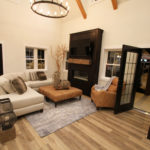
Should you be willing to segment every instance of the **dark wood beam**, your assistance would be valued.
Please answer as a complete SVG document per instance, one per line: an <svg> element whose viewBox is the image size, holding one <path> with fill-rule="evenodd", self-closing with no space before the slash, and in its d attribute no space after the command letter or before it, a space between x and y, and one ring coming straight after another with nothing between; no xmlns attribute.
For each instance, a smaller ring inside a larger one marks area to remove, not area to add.
<svg viewBox="0 0 150 150"><path fill-rule="evenodd" d="M81 0L76 0L77 3L83 17L85 20L87 17L87 15L84 8L82 3Z"/></svg>
<svg viewBox="0 0 150 150"><path fill-rule="evenodd" d="M118 3L117 0L111 0L112 2L113 8L115 11L118 7Z"/></svg>

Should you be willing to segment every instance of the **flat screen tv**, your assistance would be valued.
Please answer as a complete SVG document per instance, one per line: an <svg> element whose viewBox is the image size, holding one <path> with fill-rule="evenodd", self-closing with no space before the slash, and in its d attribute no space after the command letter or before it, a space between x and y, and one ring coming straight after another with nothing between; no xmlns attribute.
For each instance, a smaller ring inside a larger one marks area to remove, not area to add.
<svg viewBox="0 0 150 150"><path fill-rule="evenodd" d="M70 54L69 54L70 56L68 57L73 58L78 58L87 59L91 59L92 55L92 51L93 47L91 41L88 39L84 39L82 40L77 40L71 41L70 48Z"/></svg>

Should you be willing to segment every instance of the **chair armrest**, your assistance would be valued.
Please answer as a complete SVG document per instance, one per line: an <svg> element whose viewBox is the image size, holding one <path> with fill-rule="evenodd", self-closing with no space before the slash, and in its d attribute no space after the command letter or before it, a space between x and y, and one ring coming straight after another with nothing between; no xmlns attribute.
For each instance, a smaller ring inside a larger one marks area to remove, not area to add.
<svg viewBox="0 0 150 150"><path fill-rule="evenodd" d="M116 98L116 93L115 92L111 92L102 90L100 91L96 91L95 88L92 87L91 94L91 99L93 100L97 107L114 107L115 102Z"/></svg>

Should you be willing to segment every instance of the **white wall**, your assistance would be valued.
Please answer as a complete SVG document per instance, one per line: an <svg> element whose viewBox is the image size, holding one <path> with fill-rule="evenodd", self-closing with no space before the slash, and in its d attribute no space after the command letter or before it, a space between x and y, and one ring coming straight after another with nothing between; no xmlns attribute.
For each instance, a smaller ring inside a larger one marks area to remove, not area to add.
<svg viewBox="0 0 150 150"><path fill-rule="evenodd" d="M0 0L0 43L2 43L3 49L4 69L4 73L25 71L25 46L33 46L37 47L46 48L48 49L48 55L47 57L49 58L48 65L48 74L52 74L55 69L55 63L52 59L49 52L51 45L53 48L58 44L59 44L61 39L60 38L61 25L60 20L51 19L42 17L36 14L31 11L30 6L29 0L22 0L17 2L19 3L12 3L12 0Z"/></svg>
<svg viewBox="0 0 150 150"><path fill-rule="evenodd" d="M66 20L63 22L62 31L62 42L67 43L68 46L69 44L69 34L72 33L87 30L96 28L100 28L104 30L102 46L100 72L99 76L99 80L103 79L104 75L104 49L109 48L121 48L122 44L126 44L135 46L144 47L150 47L150 11L149 7L150 5L150 0L118 0L119 4L119 7L115 12L112 7L111 0L103 0L103 1L99 3L88 8L87 13L87 18L85 21L81 16L77 18L70 20Z"/></svg>

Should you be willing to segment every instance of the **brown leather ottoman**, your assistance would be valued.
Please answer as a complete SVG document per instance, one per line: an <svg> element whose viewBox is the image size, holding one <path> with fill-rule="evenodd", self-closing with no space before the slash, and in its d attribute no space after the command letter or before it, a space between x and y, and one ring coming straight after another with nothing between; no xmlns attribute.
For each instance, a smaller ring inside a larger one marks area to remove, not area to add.
<svg viewBox="0 0 150 150"><path fill-rule="evenodd" d="M39 92L51 100L55 103L55 108L56 106L56 104L61 101L62 101L76 97L77 97L79 96L81 100L82 92L82 90L74 87L70 87L69 89L65 90L56 90L52 85L50 86L44 86L39 88Z"/></svg>

